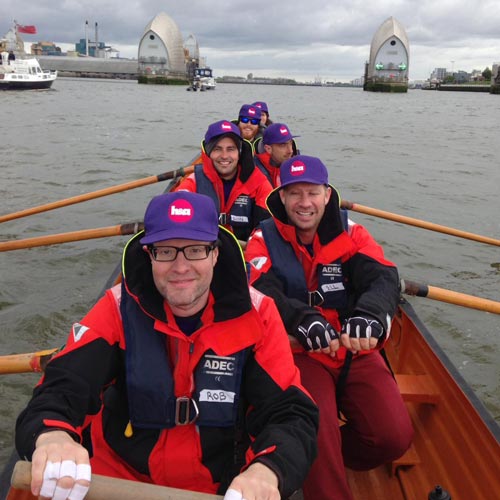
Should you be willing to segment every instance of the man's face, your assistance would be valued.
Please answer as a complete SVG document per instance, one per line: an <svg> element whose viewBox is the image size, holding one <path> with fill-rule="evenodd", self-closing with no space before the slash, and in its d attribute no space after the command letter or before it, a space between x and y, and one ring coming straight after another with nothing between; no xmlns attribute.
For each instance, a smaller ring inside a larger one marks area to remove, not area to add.
<svg viewBox="0 0 500 500"><path fill-rule="evenodd" d="M331 188L324 185L320 185L308 183L296 183L285 187L279 191L280 197L285 209L290 223L296 227L299 234L304 233L310 236L315 234L331 195ZM309 238L301 237L303 243L310 243Z"/></svg>
<svg viewBox="0 0 500 500"><path fill-rule="evenodd" d="M209 156L216 170L221 178L225 180L230 180L236 175L237 171L239 156L239 149L234 140L229 137L223 137L214 147Z"/></svg>
<svg viewBox="0 0 500 500"><path fill-rule="evenodd" d="M153 279L157 289L171 307L173 313L178 316L184 317L193 315L200 311L207 304L210 286L213 275L213 270L218 258L218 247L209 252L208 257L202 260L187 260L182 252L178 252L176 259L170 262L159 262L154 260L148 251L151 259ZM166 246L181 247L189 245L207 245L211 243L184 239L172 239L154 243L154 247Z"/></svg>
<svg viewBox="0 0 500 500"><path fill-rule="evenodd" d="M286 141L288 142L278 144L264 145L264 149L270 156L271 160L271 164L279 167L286 160L292 157L293 153L293 140Z"/></svg>
<svg viewBox="0 0 500 500"><path fill-rule="evenodd" d="M258 120L256 124L252 124L251 121L252 119L248 117L249 119L247 123L243 123L240 117L240 120L238 124L241 134L242 137L247 140L253 140L256 135L257 135L259 128L260 120Z"/></svg>

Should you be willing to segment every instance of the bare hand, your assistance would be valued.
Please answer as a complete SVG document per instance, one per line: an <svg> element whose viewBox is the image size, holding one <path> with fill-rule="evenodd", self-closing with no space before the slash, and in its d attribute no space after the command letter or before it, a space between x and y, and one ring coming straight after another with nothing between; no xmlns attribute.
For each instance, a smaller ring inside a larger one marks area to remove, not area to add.
<svg viewBox="0 0 500 500"><path fill-rule="evenodd" d="M70 435L64 431L55 430L41 434L36 441L36 448L33 454L32 463L32 477L31 490L33 495L42 499L51 498L59 500L65 500L71 496L71 500L83 500L89 489L91 472L88 453L86 449L78 443L74 441Z"/></svg>
<svg viewBox="0 0 500 500"><path fill-rule="evenodd" d="M278 479L275 473L268 467L260 463L254 463L248 467L245 471L233 479L224 497L225 500L280 500L280 494L278 488Z"/></svg>

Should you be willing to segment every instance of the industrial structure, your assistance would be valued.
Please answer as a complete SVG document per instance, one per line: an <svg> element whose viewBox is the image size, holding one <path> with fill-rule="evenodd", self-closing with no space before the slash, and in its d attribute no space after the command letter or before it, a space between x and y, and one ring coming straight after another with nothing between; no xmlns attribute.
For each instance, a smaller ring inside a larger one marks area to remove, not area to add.
<svg viewBox="0 0 500 500"><path fill-rule="evenodd" d="M393 17L389 17L380 26L373 37L371 44L369 61L365 65L364 90L370 91L387 92L407 92L408 88L409 46L409 42L404 28L400 22Z"/></svg>
<svg viewBox="0 0 500 500"><path fill-rule="evenodd" d="M181 33L173 19L166 14L162 12L152 19L145 29L139 43L138 54L138 68L139 76L143 76L147 78L155 78L160 77L167 80L183 80L187 82L186 67L186 61Z"/></svg>

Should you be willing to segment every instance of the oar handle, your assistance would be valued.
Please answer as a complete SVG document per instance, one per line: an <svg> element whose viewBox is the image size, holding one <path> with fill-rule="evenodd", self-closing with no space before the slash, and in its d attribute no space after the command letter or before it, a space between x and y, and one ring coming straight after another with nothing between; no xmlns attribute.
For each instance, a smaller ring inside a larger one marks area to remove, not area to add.
<svg viewBox="0 0 500 500"><path fill-rule="evenodd" d="M54 348L37 352L0 356L0 374L12 374L16 373L39 372L44 371L46 364L58 350L58 348Z"/></svg>
<svg viewBox="0 0 500 500"><path fill-rule="evenodd" d="M0 242L0 252L43 246L90 239L95 239L104 237L126 235L135 234L144 228L143 222L133 222L119 225L93 229L83 230L44 236L18 240L10 241Z"/></svg>
<svg viewBox="0 0 500 500"><path fill-rule="evenodd" d="M127 480L114 478L93 474L89 491L84 500L136 500L140 498L151 500L223 500L222 496L211 494L190 491ZM19 461L15 464L11 479L11 484L15 489L30 490L31 486L31 462Z"/></svg>
<svg viewBox="0 0 500 500"><path fill-rule="evenodd" d="M391 220L397 222L422 228L467 239L498 246L500 246L500 240L460 230L426 221L397 214L361 205L347 200L342 200L341 207L353 211Z"/></svg>
<svg viewBox="0 0 500 500"><path fill-rule="evenodd" d="M497 314L500 314L500 302L495 301L457 292L429 285L421 284L407 280L401 280L401 289L403 293L413 296L425 297L431 299L453 304Z"/></svg>

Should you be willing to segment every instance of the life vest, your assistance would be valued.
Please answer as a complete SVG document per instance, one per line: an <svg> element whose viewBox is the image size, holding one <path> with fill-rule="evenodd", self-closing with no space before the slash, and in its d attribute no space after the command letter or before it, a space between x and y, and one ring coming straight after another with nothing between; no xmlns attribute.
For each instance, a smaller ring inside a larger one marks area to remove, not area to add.
<svg viewBox="0 0 500 500"><path fill-rule="evenodd" d="M340 258L339 259L317 265L318 289L309 292L303 268L296 255L291 244L282 238L272 218L259 223L271 259L273 271L285 285L286 296L302 301L312 307L317 306L324 308L337 310L346 308L348 304L348 296ZM343 224L346 229L348 222L347 211L342 209L341 214Z"/></svg>
<svg viewBox="0 0 500 500"><path fill-rule="evenodd" d="M273 179L270 172L269 171L265 166L261 160L257 155L255 155L254 160L255 165L265 176L271 185L271 186L276 187Z"/></svg>
<svg viewBox="0 0 500 500"><path fill-rule="evenodd" d="M203 171L203 166L200 164L195 166L194 172L197 192L203 194L208 195L214 202L219 213L219 223L225 226L229 226L233 228L247 228L251 229L253 208L254 202L247 194L240 194L235 201L230 209L229 213L221 213L221 205L211 180L207 177Z"/></svg>
<svg viewBox="0 0 500 500"><path fill-rule="evenodd" d="M137 303L126 291L123 284L120 307L126 343L126 380L130 422L133 427L155 429L161 429L194 423L201 426L230 427L235 426L237 419L242 375L247 355L247 348L227 356L219 356L209 349L201 357L194 371L194 392L191 396L175 397L175 382L168 359L165 334L154 329L155 319L145 314Z"/></svg>

